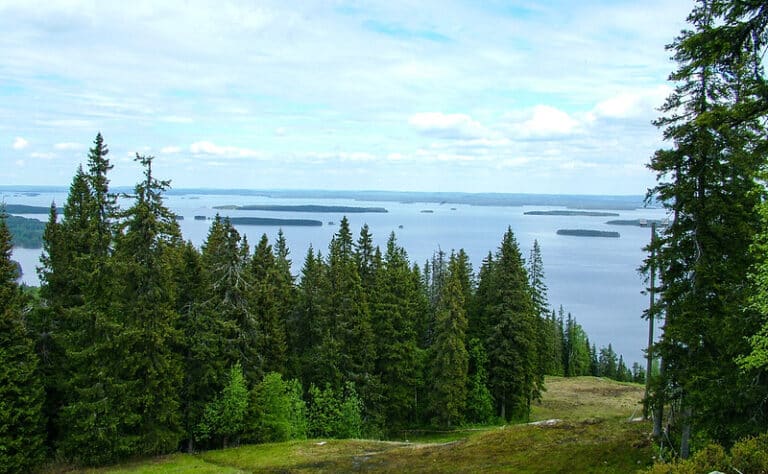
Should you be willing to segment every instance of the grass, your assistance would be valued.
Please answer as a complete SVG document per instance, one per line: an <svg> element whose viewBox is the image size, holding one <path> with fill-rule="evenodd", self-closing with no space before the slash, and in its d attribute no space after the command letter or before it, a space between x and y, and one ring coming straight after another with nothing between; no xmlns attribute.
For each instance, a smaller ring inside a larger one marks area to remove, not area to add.
<svg viewBox="0 0 768 474"><path fill-rule="evenodd" d="M106 468L83 471L94 474L119 473L232 473L259 472L292 473L323 472L498 472L545 473L570 472L599 473L632 472L650 465L652 458L648 423L627 421L639 413L643 388L635 384L623 384L593 377L565 378L549 377L546 382L547 389L541 402L535 404L532 411L532 420L561 420L552 424L530 424L460 430L442 433L419 434L406 442L355 440L309 440L246 446L191 455L178 454Z"/></svg>

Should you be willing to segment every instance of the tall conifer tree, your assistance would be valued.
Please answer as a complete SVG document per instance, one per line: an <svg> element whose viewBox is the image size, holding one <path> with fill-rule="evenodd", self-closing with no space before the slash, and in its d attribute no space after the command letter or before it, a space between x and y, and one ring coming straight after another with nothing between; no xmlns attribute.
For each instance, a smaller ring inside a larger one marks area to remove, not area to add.
<svg viewBox="0 0 768 474"><path fill-rule="evenodd" d="M17 269L11 258L12 250L11 235L5 223L6 216L4 207L0 204L0 472L30 472L42 462L44 454L43 412L44 392L38 369L38 360L33 342L28 333L23 315L26 301L17 283Z"/></svg>

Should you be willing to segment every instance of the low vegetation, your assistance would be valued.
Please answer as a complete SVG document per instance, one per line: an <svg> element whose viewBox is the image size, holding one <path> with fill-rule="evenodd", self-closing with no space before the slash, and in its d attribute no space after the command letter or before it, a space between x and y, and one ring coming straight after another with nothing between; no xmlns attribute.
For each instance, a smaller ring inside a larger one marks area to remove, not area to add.
<svg viewBox="0 0 768 474"><path fill-rule="evenodd" d="M653 452L648 435L650 424L631 420L641 408L643 386L593 377L547 377L542 400L534 404L531 424L466 428L448 432L415 434L416 438L398 441L340 440L317 439L244 446L189 455L176 454L102 469L83 471L95 474L192 472L199 473L283 472L346 472L363 471L386 472L495 472L508 470L518 472L631 472L648 467L652 461Z"/></svg>

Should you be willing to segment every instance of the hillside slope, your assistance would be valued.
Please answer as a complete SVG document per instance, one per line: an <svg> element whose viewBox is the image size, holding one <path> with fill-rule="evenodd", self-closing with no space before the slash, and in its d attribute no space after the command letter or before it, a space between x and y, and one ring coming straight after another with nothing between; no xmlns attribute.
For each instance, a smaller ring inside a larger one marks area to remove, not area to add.
<svg viewBox="0 0 768 474"><path fill-rule="evenodd" d="M189 455L179 454L112 468L87 471L94 473L172 473L319 472L494 472L506 471L531 473L582 472L606 473L631 472L651 464L652 456L647 423L628 421L640 413L643 388L635 384L625 384L593 377L566 378L548 377L543 400L533 408L532 419L544 422L456 432L458 440L438 443L353 440L311 440L248 446Z"/></svg>

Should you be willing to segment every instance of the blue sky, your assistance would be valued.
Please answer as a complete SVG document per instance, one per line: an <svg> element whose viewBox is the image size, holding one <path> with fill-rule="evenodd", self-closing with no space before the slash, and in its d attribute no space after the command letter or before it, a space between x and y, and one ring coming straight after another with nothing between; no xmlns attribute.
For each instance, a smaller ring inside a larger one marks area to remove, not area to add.
<svg viewBox="0 0 768 474"><path fill-rule="evenodd" d="M651 123L671 86L666 79L674 67L665 48L683 27L693 2L685 0L416 1L273 1L185 0L113 2L48 0L0 1L0 184L67 185L99 130L111 149L113 185L132 185L141 175L132 158L138 153L155 155L156 175L173 181L174 187L348 189L599 194L642 194L655 180L644 166L655 149L663 145Z"/></svg>

